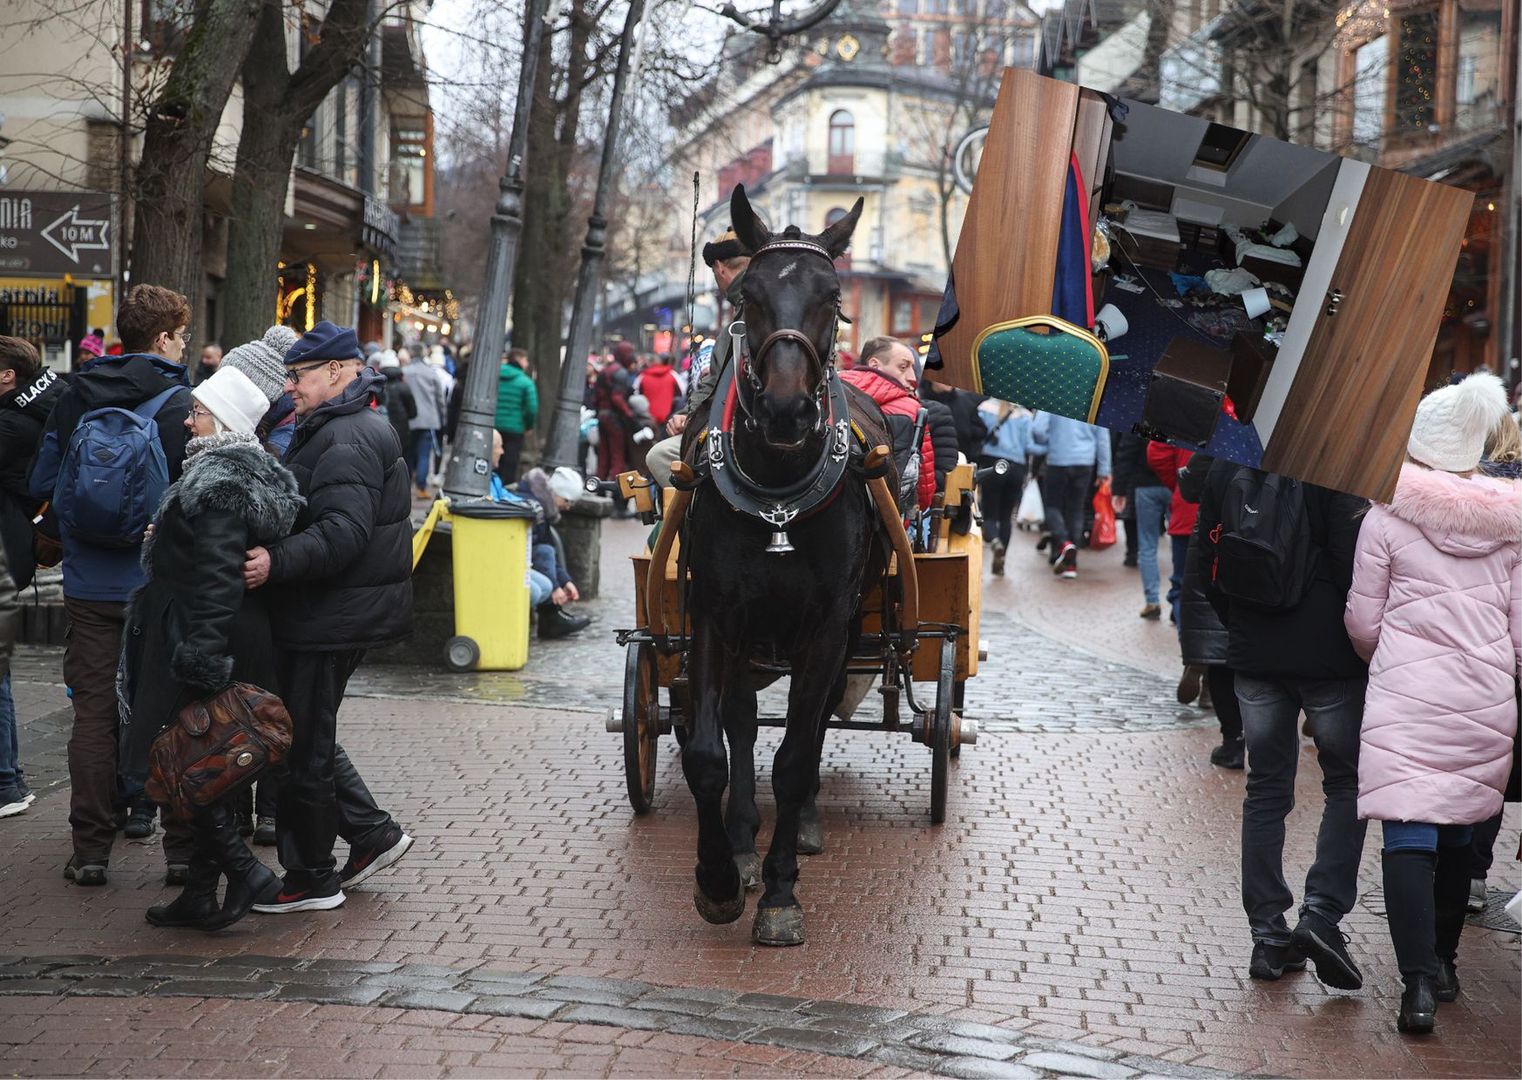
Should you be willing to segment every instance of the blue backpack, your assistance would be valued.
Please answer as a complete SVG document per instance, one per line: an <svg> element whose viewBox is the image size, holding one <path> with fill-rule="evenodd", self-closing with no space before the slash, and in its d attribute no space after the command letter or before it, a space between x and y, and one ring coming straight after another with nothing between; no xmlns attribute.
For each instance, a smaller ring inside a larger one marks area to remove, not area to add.
<svg viewBox="0 0 1522 1080"><path fill-rule="evenodd" d="M169 484L168 467L155 416L182 387L176 384L133 409L103 407L86 412L74 429L62 458L52 504L66 537L98 547L129 548L139 545Z"/></svg>

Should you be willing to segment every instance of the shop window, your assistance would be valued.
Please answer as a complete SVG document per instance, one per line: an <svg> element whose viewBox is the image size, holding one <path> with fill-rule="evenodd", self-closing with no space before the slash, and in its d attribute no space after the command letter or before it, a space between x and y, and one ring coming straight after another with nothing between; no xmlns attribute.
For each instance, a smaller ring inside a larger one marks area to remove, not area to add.
<svg viewBox="0 0 1522 1080"><path fill-rule="evenodd" d="M914 333L914 305L912 297L899 297L894 299L892 306L892 316L891 323L893 336L902 337L908 337Z"/></svg>
<svg viewBox="0 0 1522 1080"><path fill-rule="evenodd" d="M1480 0L1472 0L1460 14L1458 29L1459 34L1455 94L1455 122L1461 131L1475 130L1492 126L1503 119L1499 114L1502 60L1501 15L1497 5Z"/></svg>
<svg viewBox="0 0 1522 1080"><path fill-rule="evenodd" d="M399 205L417 206L425 203L427 167L426 131L418 128L397 128L393 137L395 174L393 178L393 199Z"/></svg>
<svg viewBox="0 0 1522 1080"><path fill-rule="evenodd" d="M1397 30L1395 96L1393 103L1392 130L1405 133L1426 132L1435 121L1437 92L1436 79L1438 60L1438 15L1434 10L1408 14L1399 20Z"/></svg>
<svg viewBox="0 0 1522 1080"><path fill-rule="evenodd" d="M831 115L829 122L828 173L832 175L849 175L854 173L854 120L850 111L838 110Z"/></svg>
<svg viewBox="0 0 1522 1080"><path fill-rule="evenodd" d="M1352 94L1352 140L1355 144L1375 150L1379 148L1385 120L1389 40L1386 35L1382 35L1358 48L1354 53L1354 64Z"/></svg>

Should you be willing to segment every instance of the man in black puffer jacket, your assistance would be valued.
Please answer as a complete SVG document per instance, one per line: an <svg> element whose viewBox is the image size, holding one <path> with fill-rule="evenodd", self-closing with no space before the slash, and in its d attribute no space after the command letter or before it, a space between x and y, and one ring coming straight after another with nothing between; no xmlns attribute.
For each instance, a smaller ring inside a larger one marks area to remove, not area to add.
<svg viewBox="0 0 1522 1080"><path fill-rule="evenodd" d="M277 814L278 851L287 875L277 898L254 908L267 913L330 909L343 904L342 886L359 883L403 856L413 840L376 804L336 740L336 715L348 681L367 649L406 637L412 624L410 491L408 473L392 424L373 406L384 378L364 365L354 333L323 320L286 353L287 383L300 421L285 460L307 502L290 536L271 547L250 550L244 572L247 587L273 586L272 631L280 654L281 691L295 723ZM334 840L341 833L351 844L344 870L335 873Z"/></svg>
<svg viewBox="0 0 1522 1080"><path fill-rule="evenodd" d="M65 388L65 382L53 372L42 366L36 348L20 338L0 336L0 537L16 587L22 590L31 583L35 570L32 523L41 504L29 491L29 472L54 404Z"/></svg>

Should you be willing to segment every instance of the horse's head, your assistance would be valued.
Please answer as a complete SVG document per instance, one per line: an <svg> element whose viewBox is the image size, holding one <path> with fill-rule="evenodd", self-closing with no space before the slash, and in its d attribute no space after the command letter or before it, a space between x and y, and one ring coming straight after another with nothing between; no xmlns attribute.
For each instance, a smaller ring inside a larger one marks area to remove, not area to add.
<svg viewBox="0 0 1522 1080"><path fill-rule="evenodd" d="M741 399L765 442L778 448L795 449L824 424L826 365L832 360L841 296L833 261L847 250L864 203L859 197L849 213L817 235L805 235L795 225L773 235L751 207L742 185L737 185L731 199L732 224L738 237L753 254L741 282L745 346L736 359Z"/></svg>

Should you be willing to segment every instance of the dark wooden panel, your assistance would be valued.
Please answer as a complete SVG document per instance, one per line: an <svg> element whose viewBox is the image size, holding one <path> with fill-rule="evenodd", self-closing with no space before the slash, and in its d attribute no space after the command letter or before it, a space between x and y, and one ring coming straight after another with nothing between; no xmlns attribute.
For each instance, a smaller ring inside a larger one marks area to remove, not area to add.
<svg viewBox="0 0 1522 1080"><path fill-rule="evenodd" d="M1379 168L1369 173L1331 283L1344 297L1336 316L1325 315L1326 297L1303 296L1299 302L1316 304L1321 311L1263 457L1263 468L1380 501L1391 499L1474 197L1470 192Z"/></svg>
<svg viewBox="0 0 1522 1080"><path fill-rule="evenodd" d="M1020 69L1005 70L953 262L953 270L960 317L954 328L939 340L944 382L961 387L976 387L971 350L979 331L994 323L1030 315L1050 313L1064 191L1071 155L1079 88Z"/></svg>

